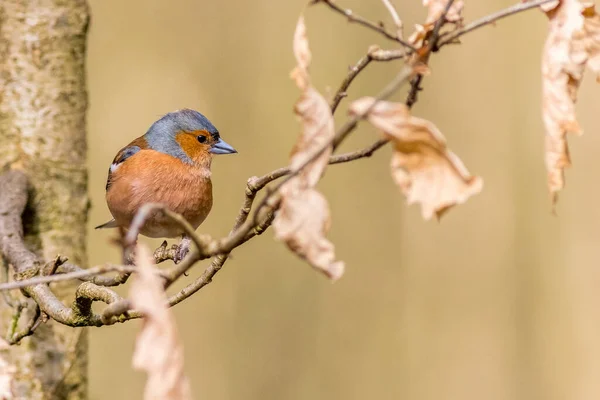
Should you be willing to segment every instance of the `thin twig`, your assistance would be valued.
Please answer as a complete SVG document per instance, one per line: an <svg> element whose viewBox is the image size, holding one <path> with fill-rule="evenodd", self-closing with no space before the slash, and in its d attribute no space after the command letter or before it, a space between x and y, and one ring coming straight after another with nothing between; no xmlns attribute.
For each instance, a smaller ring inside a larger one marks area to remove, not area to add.
<svg viewBox="0 0 600 400"><path fill-rule="evenodd" d="M405 47L413 51L418 50L413 45L399 37L389 32L383 27L364 18L356 14L351 9L344 9L331 0L314 0L313 3L323 3L341 15L347 17L349 21L366 27L380 34L389 39L399 43Z"/></svg>
<svg viewBox="0 0 600 400"><path fill-rule="evenodd" d="M366 117L377 104L378 102L386 100L390 97L408 80L415 74L415 70L413 66L405 65L404 66L392 81L385 86L375 97L374 102L361 113L355 115L345 124L337 132L332 142L334 151L355 127L358 122Z"/></svg>
<svg viewBox="0 0 600 400"><path fill-rule="evenodd" d="M416 75L411 81L411 87L405 101L406 106L410 109L417 102L418 98L418 92L422 90L422 89L420 85L422 81L423 77L423 75Z"/></svg>
<svg viewBox="0 0 600 400"><path fill-rule="evenodd" d="M21 340L33 334L42 321L42 314L39 306L34 303L34 317L30 318L25 327L19 331L15 333L16 326L13 327L12 333L7 338L7 342L12 345L13 344L19 344Z"/></svg>
<svg viewBox="0 0 600 400"><path fill-rule="evenodd" d="M106 287L117 286L125 283L136 268L131 264L127 264L122 272L119 272L113 276L103 276L99 275L82 276L74 278L83 281L87 281L95 284L99 286L104 286ZM73 264L66 263L60 266L57 270L59 274L65 275L68 273L78 272L82 274L86 271L92 270L91 268L85 269ZM104 264L108 266L113 264Z"/></svg>
<svg viewBox="0 0 600 400"><path fill-rule="evenodd" d="M139 317L141 313L130 309L130 302L102 286L123 283L131 273L135 271L135 266L102 266L84 270L69 264L59 265L65 262L60 258L45 264L24 247L22 239L22 222L20 218L26 199L25 183L19 173L10 173L0 178L7 185L19 185L14 194L10 192L0 193L0 223L0 232L16 232L16 236L0 236L1 248L15 269L17 282L0 284L0 291L21 288L41 307L40 316L46 313L59 322L72 326L100 326ZM197 247L182 263L160 274L165 278L165 288L175 281L198 261L213 256L212 262L200 277L169 299L169 305L176 305L212 281L213 277L223 266L232 250L268 229L272 222L277 204L277 191L291 178L330 147L334 149L354 130L360 120L369 113L370 108L360 115L356 115L338 129L334 138L316 153L300 168L293 169L286 167L277 169L261 177L253 177L248 180L243 204L227 237L218 240L196 234L191 226L180 216L158 205L150 205L135 219L126 242L134 244L139 231L150 212L157 210L178 223ZM325 3L336 12L345 15L351 21L367 27L411 50L385 50L373 48L352 67L337 91L331 104L332 114L337 109L354 79L373 61L387 61L402 58L417 50L410 43L404 42L400 34L394 36L384 28L336 5L332 0L314 0L313 3ZM485 17L452 32L440 36L441 29L447 23L446 16L454 1L450 0L427 39L427 47L420 50L417 59L426 64L430 54L446 44L456 41L460 36L505 17L546 3L553 0L539 0L513 6ZM90 280L77 288L76 299L71 308L63 306L48 288L48 283L70 279ZM330 157L329 164L343 163L370 156L388 142L384 138L363 149ZM403 70L377 97L371 107L393 94L403 82L415 73L414 68L405 66ZM257 194L270 183L285 176L254 210L253 220L248 220ZM406 103L410 108L417 100L417 96L423 76L419 74L411 80L411 86ZM155 260L173 259L176 251L165 244L155 251ZM400 27L402 23L390 0L382 0L390 13L396 25ZM109 304L102 315L93 314L91 307L93 301L100 301ZM16 339L22 334L29 334L42 321L38 316L20 333L11 335ZM97 276L109 271L116 271L120 274L113 278ZM24 260L20 264L13 260Z"/></svg>
<svg viewBox="0 0 600 400"><path fill-rule="evenodd" d="M11 308L16 309L22 301L14 297L12 293L5 291L0 291L1 294L6 304ZM7 262L5 262L4 257L0 256L0 282L5 283L10 281L9 276L9 270L8 272L9 267Z"/></svg>
<svg viewBox="0 0 600 400"><path fill-rule="evenodd" d="M136 266L128 266L108 264L87 269L81 269L77 271L53 275L47 276L39 276L27 279L0 284L0 291L19 289L40 284L45 284L55 282L79 279L87 278L109 272L114 272L129 273L136 272Z"/></svg>
<svg viewBox="0 0 600 400"><path fill-rule="evenodd" d="M347 96L346 92L348 88L358 74L367 67L367 66L372 60L371 56L367 54L360 59L354 66L350 67L349 72L337 91L332 101L330 106L333 114L335 112L340 103L343 98Z"/></svg>
<svg viewBox="0 0 600 400"><path fill-rule="evenodd" d="M336 92L330 106L333 115L335 113L342 99L347 97L347 90L358 74L359 74L373 61L379 61L383 62L397 60L404 58L407 52L403 49L386 50L382 49L377 46L371 46L366 55L362 57L351 67L350 67L347 75Z"/></svg>
<svg viewBox="0 0 600 400"><path fill-rule="evenodd" d="M427 46L424 52L421 52L420 59L423 63L427 64L432 51L436 51L439 47L438 45L440 38L440 33L441 29L447 21L446 17L454 1L455 0L449 0L444 10L436 22L430 36L429 37ZM410 109L417 102L418 94L422 89L420 85L423 79L423 74L419 74L411 80L411 87L405 102L406 106Z"/></svg>
<svg viewBox="0 0 600 400"><path fill-rule="evenodd" d="M208 284L211 283L213 278L223 266L229 256L229 252L215 257L208 268L204 271L202 275L194 281L169 298L169 305L173 306L186 299ZM260 223L251 231L247 234L242 243L244 243L254 237L260 235L266 231L273 221L274 216L273 212L266 217L264 221Z"/></svg>
<svg viewBox="0 0 600 400"><path fill-rule="evenodd" d="M204 259L215 255L228 253L238 246L243 243L246 236L258 223L261 218L261 212L271 197L271 193L276 193L286 182L297 174L307 165L319 156L330 146L337 147L344 139L356 126L359 120L363 118L370 110L372 106L365 113L355 116L338 131L333 139L329 141L316 152L304 163L296 169L290 171L286 179L279 183L272 192L263 197L263 198L255 210L253 219L249 221L244 217L242 224L227 237L219 240L211 240L209 237L204 240L198 237L195 234L191 235L194 241L200 244L198 259ZM413 67L405 66L394 80L383 89L376 99L376 102L387 98L393 94L414 72ZM139 230L143 223L143 218L139 217L140 211L134 218L134 222ZM161 207L160 205L152 205L143 210L147 216L149 210L155 210ZM136 236L128 234L128 243ZM182 268L177 268L177 274L185 272ZM267 214L274 210L269 208ZM133 231L132 227L129 232Z"/></svg>
<svg viewBox="0 0 600 400"><path fill-rule="evenodd" d="M446 24L447 20L447 15L455 0L448 0L448 1L444 10L436 22L432 31L429 41L426 58L433 51L438 51L438 43L440 36L441 28Z"/></svg>
<svg viewBox="0 0 600 400"><path fill-rule="evenodd" d="M487 15L456 30L443 35L438 45L438 48L453 42L457 39L465 34L487 25L489 25L500 19L528 10L556 0L533 0L522 3L519 3L494 13Z"/></svg>
<svg viewBox="0 0 600 400"><path fill-rule="evenodd" d="M397 34L398 38L402 38L403 34L402 32L403 28L403 23L395 7L391 2L390 0L382 0L382 1L384 5L387 9L391 16L397 28Z"/></svg>
<svg viewBox="0 0 600 400"><path fill-rule="evenodd" d="M363 149L357 151L335 155L331 157L329 163L331 164L335 164L348 162L357 159L361 158L370 157L379 149L389 142L389 139L380 139L375 142L371 145Z"/></svg>
<svg viewBox="0 0 600 400"><path fill-rule="evenodd" d="M289 175L275 186L271 192L264 196L255 211L253 221L251 227L256 225L261 211L269 202L289 180L296 176L300 171L316 159L331 146L334 151L342 142L356 127L359 121L363 119L372 109L378 102L388 98L404 83L414 74L414 68L406 64L392 81L375 97L375 101L362 113L355 115L346 122L336 133L332 139L327 141L323 146L298 167L292 170Z"/></svg>
<svg viewBox="0 0 600 400"><path fill-rule="evenodd" d="M55 259L46 264L41 270L41 275L45 276L49 276L54 274L59 267L68 261L68 258L59 255L55 257Z"/></svg>
<svg viewBox="0 0 600 400"><path fill-rule="evenodd" d="M220 270L228 258L229 254L227 253L215 257L200 277L170 297L169 302L171 307L186 299L211 282L213 278ZM246 220L250 211L253 200L257 192L271 182L290 173L290 168L287 167L278 169L259 178L255 177L249 179L244 204L241 209L242 211L241 217L237 219L232 230L232 233L240 227ZM365 148L355 151L337 155L330 157L329 163L333 165L335 164L344 163L364 158L369 157L376 151L388 143L388 139L382 139ZM267 229L272 221L272 214L271 218L267 218L252 231L245 239L248 240L252 237L259 235ZM129 314L129 318L136 318L137 314Z"/></svg>
<svg viewBox="0 0 600 400"><path fill-rule="evenodd" d="M407 57L407 52L403 49L394 49L390 50L382 49L377 46L372 46L369 50L368 54L372 60L384 62L397 60Z"/></svg>
<svg viewBox="0 0 600 400"><path fill-rule="evenodd" d="M211 282L213 277L222 267L229 256L229 252L215 257L209 266L198 279L191 283L169 298L168 304L170 307L175 305L186 299ZM141 318L142 314L139 311L131 309L131 301L127 299L122 300L111 304L104 310L102 317L103 323L108 325L117 322L124 322L131 319ZM264 221L251 230L239 244L242 244L254 237L263 234L271 224L274 217L272 212ZM180 275L173 274L172 280L167 282L172 283L175 279L183 273L182 269L177 266L173 269ZM188 261L187 257L184 262Z"/></svg>

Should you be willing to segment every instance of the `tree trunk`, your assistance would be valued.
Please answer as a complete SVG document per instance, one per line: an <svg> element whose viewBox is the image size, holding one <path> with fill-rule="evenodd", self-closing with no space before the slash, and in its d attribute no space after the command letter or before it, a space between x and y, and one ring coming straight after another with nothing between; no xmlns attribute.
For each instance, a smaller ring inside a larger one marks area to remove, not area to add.
<svg viewBox="0 0 600 400"><path fill-rule="evenodd" d="M83 0L0 0L0 172L16 168L24 170L28 176L31 188L28 207L24 214L25 230L29 247L48 261L62 254L79 265L86 265L86 227L88 203L87 190L85 115L87 104L84 65L87 27L89 19L87 2ZM70 328L49 320L38 328L34 335L24 339L20 345L0 350L0 356L4 364L3 373L10 372L12 398L25 399L82 399L87 397L87 330ZM0 299L0 332L8 332L15 310L8 303L23 302L24 298L11 292L14 301L6 298ZM73 292L67 284L54 287L59 298L64 301ZM21 315L20 325L31 315Z"/></svg>

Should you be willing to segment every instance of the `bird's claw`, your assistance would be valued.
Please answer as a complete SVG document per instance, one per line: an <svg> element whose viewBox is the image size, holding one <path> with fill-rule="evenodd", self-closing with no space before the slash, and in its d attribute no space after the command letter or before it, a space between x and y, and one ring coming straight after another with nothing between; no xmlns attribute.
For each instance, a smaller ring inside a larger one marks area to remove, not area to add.
<svg viewBox="0 0 600 400"><path fill-rule="evenodd" d="M189 251L189 247L180 245L175 252L173 259L174 263L177 264L181 262L185 257Z"/></svg>
<svg viewBox="0 0 600 400"><path fill-rule="evenodd" d="M174 254L173 260L175 264L177 264L181 262L189 252L190 244L190 240L185 240L188 238L184 238L178 246Z"/></svg>

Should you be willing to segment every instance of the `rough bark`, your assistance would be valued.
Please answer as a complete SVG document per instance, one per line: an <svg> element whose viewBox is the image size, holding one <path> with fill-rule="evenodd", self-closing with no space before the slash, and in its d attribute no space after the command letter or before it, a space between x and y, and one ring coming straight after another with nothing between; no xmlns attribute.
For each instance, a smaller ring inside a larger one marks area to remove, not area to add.
<svg viewBox="0 0 600 400"><path fill-rule="evenodd" d="M60 254L80 265L86 265L85 239L88 202L87 189L85 113L87 104L84 64L87 26L89 18L87 3L83 0L1 0L0 5L0 172L10 169L23 169L30 181L30 200L24 215L26 237L30 248L48 261ZM20 346L12 346L0 351L1 360L8 364L1 370L12 375L11 390L14 398L40 399L86 399L87 334L85 329L75 329L50 321L38 327L35 334L23 340ZM0 332L8 332L14 311L5 299L0 299ZM66 285L57 287L55 293L65 302L70 291ZM20 324L24 323L27 315L22 315ZM26 300L21 296L16 301Z"/></svg>

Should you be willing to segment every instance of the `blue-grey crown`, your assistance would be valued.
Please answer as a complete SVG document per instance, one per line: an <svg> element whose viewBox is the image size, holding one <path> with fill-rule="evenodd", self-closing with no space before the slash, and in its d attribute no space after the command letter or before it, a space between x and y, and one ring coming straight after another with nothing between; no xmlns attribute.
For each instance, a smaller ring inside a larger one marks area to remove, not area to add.
<svg viewBox="0 0 600 400"><path fill-rule="evenodd" d="M205 130L213 135L218 135L218 131L214 125L203 115L197 111L189 109L183 109L166 114L151 126L148 132L157 131L163 134L168 134L175 135L177 132L184 131L190 132L200 130Z"/></svg>
<svg viewBox="0 0 600 400"><path fill-rule="evenodd" d="M197 111L189 109L182 109L165 115L154 123L144 135L150 147L154 149L178 158L187 163L193 163L191 159L185 153L175 139L175 137L180 131L191 132L201 130L205 130L211 134L216 141L219 137L219 133L215 126L203 115Z"/></svg>

